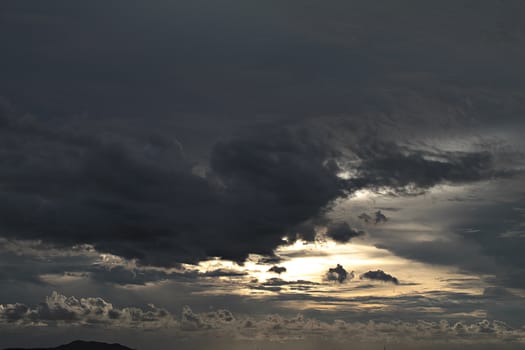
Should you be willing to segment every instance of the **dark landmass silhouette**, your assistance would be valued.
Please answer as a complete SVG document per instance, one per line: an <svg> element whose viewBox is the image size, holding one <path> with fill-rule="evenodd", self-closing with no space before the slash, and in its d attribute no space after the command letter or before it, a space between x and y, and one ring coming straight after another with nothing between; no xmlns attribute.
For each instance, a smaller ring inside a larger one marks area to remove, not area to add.
<svg viewBox="0 0 525 350"><path fill-rule="evenodd" d="M9 348L3 350L135 350L130 348L116 343L112 344L105 343L101 342L76 340L70 343L50 348Z"/></svg>

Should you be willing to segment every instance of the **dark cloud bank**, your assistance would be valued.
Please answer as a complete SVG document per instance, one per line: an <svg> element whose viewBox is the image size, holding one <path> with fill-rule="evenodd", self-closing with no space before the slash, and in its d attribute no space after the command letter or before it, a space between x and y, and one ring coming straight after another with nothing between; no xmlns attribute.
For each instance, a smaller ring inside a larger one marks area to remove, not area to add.
<svg viewBox="0 0 525 350"><path fill-rule="evenodd" d="M0 58L2 69L0 92L30 115L17 111L3 99L0 118L0 236L34 240L69 247L87 242L100 251L138 260L141 264L166 266L218 256L242 262L250 252L271 256L285 235L313 240L315 233L306 224L322 222L330 239L344 243L364 234L359 228L328 222L322 218L334 202L363 188L393 195L418 195L438 184L463 184L513 175L511 156L504 165L491 147L457 151L418 147L418 138L439 133L462 138L507 122L520 131L523 111L522 85L523 77L523 3L519 1L437 2L430 5L414 1L363 3L340 1L327 5L319 1L286 1L258 3L239 1L150 2L94 1L87 5L58 1L48 4L7 0L1 3L0 37L6 46ZM371 223L384 223L387 217L380 212L361 218ZM334 126L327 117L314 126L309 119L328 115L341 122ZM343 169L351 174L350 179L337 176ZM413 247L408 257L422 258Z"/></svg>
<svg viewBox="0 0 525 350"><path fill-rule="evenodd" d="M334 201L361 189L387 189L393 193L406 194L419 193L439 183L464 183L511 175L508 170L496 168L491 152L424 152L378 141L348 143L346 152L352 152L358 161L351 170L356 174L347 180L338 176L348 165L340 147L328 141L328 136L303 126L294 126L262 129L255 134L216 143L212 149L208 168L204 173L197 171L193 162L187 158L176 139L158 135L137 139L125 135L73 128L40 118L18 113L5 102L0 113L0 143L3 162L0 169L1 229L4 236L26 239L37 239L63 246L91 243L97 250L139 260L143 264L168 266L183 262L193 263L214 256L242 262L250 252L271 256L275 248L282 243L283 235L313 239L312 233L300 230L302 224L311 220L321 219ZM328 225L328 236L340 243L363 234L344 223ZM375 222L385 221L386 217L378 211Z"/></svg>

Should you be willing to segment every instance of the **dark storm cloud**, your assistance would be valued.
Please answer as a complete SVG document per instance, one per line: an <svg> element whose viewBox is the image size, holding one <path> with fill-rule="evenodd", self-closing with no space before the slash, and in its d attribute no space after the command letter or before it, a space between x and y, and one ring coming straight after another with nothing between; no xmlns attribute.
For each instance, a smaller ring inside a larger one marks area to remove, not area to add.
<svg viewBox="0 0 525 350"><path fill-rule="evenodd" d="M219 186L224 188L221 193L229 210L221 219L221 223L235 241L238 248L245 244L247 251L254 245L261 247L258 253L270 255L277 244L282 244L282 234L293 230L295 226L322 213L333 200L346 193L346 182L336 176L337 171L326 165L328 161L339 153L306 130L301 129L296 132L281 129L265 133L260 137L217 144L212 153L211 166L220 181ZM228 258L230 254L228 250L236 247L225 247L223 252L219 247L214 254ZM241 239L248 231L252 235L250 240Z"/></svg>
<svg viewBox="0 0 525 350"><path fill-rule="evenodd" d="M301 229L305 222L321 218L335 200L362 188L389 188L397 193L419 192L439 183L478 181L507 173L493 168L491 153L440 153L441 160L429 160L420 152L405 156L400 147L357 144L348 146L360 159L356 177L346 180L336 175L341 171L335 161L342 157L341 152L325 141L322 133L301 126L260 129L257 134L218 143L212 149L209 169L205 175L198 175L176 139L156 134L143 139L105 132L96 135L36 117L20 115L8 106L2 109L0 132L4 163L0 174L2 207L0 216L4 235L26 239L39 239L66 247L89 242L99 251L139 260L141 264L172 265L182 262L194 262L215 256L242 262L250 252L270 256L286 234L293 238L315 239L309 231ZM333 225L328 231L335 240L346 241L356 234L341 227L335 231ZM375 221L385 221L380 211Z"/></svg>
<svg viewBox="0 0 525 350"><path fill-rule="evenodd" d="M0 117L0 201L1 235L42 240L65 247L90 242L97 250L139 260L141 264L172 265L218 256L242 262L251 252L271 256L284 235L314 240L315 232L303 223L320 218L336 200L359 189L384 190L392 194L419 194L438 184L471 182L509 175L490 151L452 152L423 150L398 144L421 134L435 124L445 129L496 113L516 121L521 95L498 90L478 92L479 71L499 81L523 75L522 69L487 69L494 61L481 54L450 55L477 35L466 22L436 4L416 17L411 3L374 5L338 2L328 6L299 6L293 1L248 4L241 1L180 3L163 1L129 4L115 0L72 6L63 0L45 7L41 3L1 2L0 36L6 44L0 66L10 68L1 72L0 93L36 115L18 113L5 102ZM501 33L481 19L501 19L513 12L499 4L496 15L485 2L473 18L468 7L456 10L492 33ZM463 35L442 45L441 19L450 25L444 28ZM342 154L352 154L351 179L342 180L336 174L348 163ZM523 28L515 19L503 32L517 39ZM343 122L334 127L324 116L342 115ZM330 133L307 122L314 116ZM335 238L345 241L354 234L340 231ZM425 40L412 28L424 25ZM210 165L194 164L192 153ZM313 33L310 25L308 17L318 24ZM339 131L340 144L330 142ZM444 84L441 73L446 73L450 82ZM520 62L520 52L509 56ZM429 55L425 50L439 44ZM405 45L390 45L400 39Z"/></svg>
<svg viewBox="0 0 525 350"><path fill-rule="evenodd" d="M346 184L323 164L336 153L318 140L311 139L307 132L280 131L267 133L263 137L220 143L212 151L211 168L207 177L196 176L192 171L192 165L181 154L179 145L171 140L120 143L77 134L73 131L53 129L40 123L11 116L9 111L4 111L1 133L6 168L0 176L3 186L2 195L5 205L2 220L4 230L28 239L40 239L64 245L91 243L98 249L151 264L172 264L176 262L195 262L212 255L242 261L250 252L271 255L286 231L305 220L318 215L334 199L344 194Z"/></svg>
<svg viewBox="0 0 525 350"><path fill-rule="evenodd" d="M360 276L361 279L366 279L380 281L386 282L390 282L394 284L399 284L399 280L395 277L381 270L378 270L374 271L369 271L365 273Z"/></svg>
<svg viewBox="0 0 525 350"><path fill-rule="evenodd" d="M365 232L361 230L356 230L351 228L345 221L344 223L333 224L327 227L326 235L331 238L335 241L343 243L347 243L353 238L361 236L365 234Z"/></svg>

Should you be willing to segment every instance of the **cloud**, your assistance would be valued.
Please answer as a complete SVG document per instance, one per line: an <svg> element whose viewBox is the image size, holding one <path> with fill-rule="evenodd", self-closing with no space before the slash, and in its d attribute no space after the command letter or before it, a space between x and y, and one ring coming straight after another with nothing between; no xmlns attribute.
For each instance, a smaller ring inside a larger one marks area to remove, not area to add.
<svg viewBox="0 0 525 350"><path fill-rule="evenodd" d="M151 282L174 281L194 281L212 278L228 277L233 278L247 277L248 273L244 271L220 268L202 272L194 269L182 269L174 271L169 269L134 266L117 265L106 267L95 264L90 266L81 267L67 271L69 272L77 272L82 273L94 281L110 284L123 285L144 285Z"/></svg>
<svg viewBox="0 0 525 350"><path fill-rule="evenodd" d="M493 165L495 161L493 154L488 151L469 152L435 151L416 150L385 141L375 141L364 144L355 150L361 161L356 170L358 175L350 181L356 188L368 188L372 190L378 190L386 188L395 194L414 195L421 194L426 190L440 183L466 183L499 177L511 176L515 171L502 169L495 169ZM378 216L376 212L376 221Z"/></svg>
<svg viewBox="0 0 525 350"><path fill-rule="evenodd" d="M37 121L24 121L17 117L8 115L0 131L7 156L20 165L1 175L3 185L0 197L11 204L2 207L2 220L5 231L18 238L39 239L62 247L88 243L98 250L137 260L144 264L173 266L181 262L195 263L206 258L217 256L241 262L251 253L271 255L277 246L284 243L282 237L296 225L319 215L335 199L345 194L345 183L324 163L337 153L321 141L310 138L307 131L282 129L265 136L219 143L213 148L208 175L204 178L193 173L193 165L181 154L179 144L168 139L118 142L91 135L79 135L70 130L58 130ZM253 231L248 240L243 237Z"/></svg>
<svg viewBox="0 0 525 350"><path fill-rule="evenodd" d="M20 304L0 304L0 328L15 324L26 327L82 327L120 329L145 330L166 329L172 334L185 337L226 336L236 339L258 339L275 340L312 339L316 337L329 338L342 342L408 342L470 344L482 343L499 344L520 344L525 342L525 333L523 328L514 328L501 321L451 322L446 320L428 321L421 320L412 322L390 321L348 322L340 319L321 320L300 315L291 317L275 314L262 315L256 318L239 315L235 315L227 309L221 309L199 313L195 312L188 306L184 306L179 318L167 311L150 305L145 309L134 307L115 308L112 304L100 298L83 298L67 297L55 292L39 305L33 308Z"/></svg>
<svg viewBox="0 0 525 350"><path fill-rule="evenodd" d="M219 268L214 270L203 272L198 274L199 276L208 277L238 277L247 276L248 274L247 272L243 271Z"/></svg>
<svg viewBox="0 0 525 350"><path fill-rule="evenodd" d="M287 271L286 267L285 267L274 265L267 271L272 272L279 274L279 275Z"/></svg>
<svg viewBox="0 0 525 350"><path fill-rule="evenodd" d="M483 296L484 296L497 299L503 299L510 298L508 299L516 298L516 295L509 290L505 288L501 287L488 287L483 289Z"/></svg>
<svg viewBox="0 0 525 350"><path fill-rule="evenodd" d="M364 212L359 215L358 218L359 219L363 221L367 224L372 222L377 225L378 224L383 223L388 221L388 217L381 212L381 210L379 210L374 213L373 212L373 217L370 215Z"/></svg>
<svg viewBox="0 0 525 350"><path fill-rule="evenodd" d="M335 268L329 268L329 269L325 276L326 280L331 281L336 281L340 283L341 283L345 282L348 278L349 276L348 272L344 269L342 265L338 264ZM350 275L350 279L353 279L355 273L351 272Z"/></svg>
<svg viewBox="0 0 525 350"><path fill-rule="evenodd" d="M388 274L381 270L378 270L374 271L369 271L365 273L360 276L361 279L365 279L381 281L386 282L390 282L397 285L399 284L399 280L395 277L389 274Z"/></svg>
<svg viewBox="0 0 525 350"><path fill-rule="evenodd" d="M326 213L336 201L360 189L378 190L384 188L398 194L419 193L439 183L460 183L480 180L506 175L506 171L495 169L490 152L424 152L420 150L408 150L398 145L375 141L343 145L360 159L355 165L355 176L345 180L338 175L345 164L342 145L326 141L326 135L335 131L315 129L309 125L287 125L276 128L265 128L213 145L207 170L203 173L195 172L194 164L182 151L178 140L159 134L132 137L117 133L94 132L87 125L85 129L60 125L32 116L22 116L8 108L3 108L0 136L7 169L1 172L0 213L4 235L13 238L42 241L60 248L89 244L96 250L136 260L142 265L175 266L181 263L196 263L214 256L243 263L250 253L272 256L276 247L285 243L282 236L311 240L315 238L311 231L301 229L306 222L322 221ZM341 225L328 227L333 239L345 242L362 233ZM377 223L386 221L386 217L378 210L375 219Z"/></svg>
<svg viewBox="0 0 525 350"><path fill-rule="evenodd" d="M23 304L6 304L0 305L0 322L30 326L37 325L58 326L62 325L85 326L101 326L155 328L173 326L176 322L168 311L158 308L151 304L145 309L129 307L119 309L101 298L83 298L67 297L54 291L46 300L33 309Z"/></svg>
<svg viewBox="0 0 525 350"><path fill-rule="evenodd" d="M280 278L271 278L261 283L257 284L257 280L252 281L252 284L249 285L249 288L257 290L261 290L275 292L281 292L284 288L282 287L288 286L291 290L300 291L306 291L311 289L315 286L319 286L319 283L306 280L292 280L288 281Z"/></svg>
<svg viewBox="0 0 525 350"><path fill-rule="evenodd" d="M239 0L224 3L188 5L178 2L128 7L122 17L122 8L101 3L71 7L64 2L47 8L3 2L0 37L6 39L1 61L0 90L29 113L21 113L4 101L0 118L0 235L37 241L56 250L87 244L94 250L137 260L137 267L88 267L90 260L79 257L50 262L38 256L16 260L16 252L1 255L0 281L6 285L18 279L38 281L41 274L63 274L87 269L88 278L107 284L146 284L158 280L203 278L243 274L235 271L184 272L179 274L146 266L177 267L184 262L195 263L216 255L242 262L251 252L271 256L276 247L299 238L313 240L315 235L300 225L324 216L348 194L361 189L394 196L422 194L441 184L464 184L510 176L521 164L480 143L484 137L503 139L514 148L523 149L523 54L523 4L518 1L421 4L411 1L360 4L350 1L337 1L328 6L308 0L306 6L294 0L247 5ZM456 217L478 216L499 224L508 220L491 210L481 212L467 204L466 210L429 223L425 206L396 214L397 229L388 232L392 225L372 226L370 241L394 254L429 263L442 264L498 277L498 283L523 289L523 243L513 234L502 240L496 233L519 231L491 227L463 239L447 224ZM414 226L443 230L423 242L401 233L405 215L417 217ZM349 221L350 227L331 230L333 240L350 241L362 229ZM385 222L369 211L367 222ZM67 28L69 35L57 35L57 28ZM521 187L519 178L511 191L517 193ZM500 189L498 204L508 200ZM129 33L135 33L134 44L129 46ZM273 260L263 270L281 262Z"/></svg>
<svg viewBox="0 0 525 350"><path fill-rule="evenodd" d="M326 235L332 239L337 242L345 243L349 242L353 238L358 237L364 235L365 233L364 231L352 229L346 222L341 223L329 225L327 228Z"/></svg>
<svg viewBox="0 0 525 350"><path fill-rule="evenodd" d="M371 216L366 213L361 213L358 217L359 219L364 221L364 222L368 224L369 223L371 222L372 218Z"/></svg>
<svg viewBox="0 0 525 350"><path fill-rule="evenodd" d="M188 331L195 331L202 330L215 329L223 327L229 325L234 324L236 320L232 313L228 310L223 309L211 312L199 314L194 313L189 306L184 306L182 310L181 323L181 329Z"/></svg>
<svg viewBox="0 0 525 350"><path fill-rule="evenodd" d="M375 212L375 218L374 223L376 224L388 221L388 218L379 210Z"/></svg>
<svg viewBox="0 0 525 350"><path fill-rule="evenodd" d="M273 255L271 256L262 257L257 260L257 264L274 264L279 263L283 260L282 257Z"/></svg>
<svg viewBox="0 0 525 350"><path fill-rule="evenodd" d="M89 246L76 247L61 249L35 241L6 240L0 238L0 259L7 268L0 269L0 282L29 282L43 287L55 284L57 280L64 278L84 279L108 285L143 285L165 281L202 281L221 277L240 278L247 276L247 272L238 269L222 268L210 269L203 271L190 266L173 268L156 267L140 265L134 260L129 260L116 256L99 252Z"/></svg>
<svg viewBox="0 0 525 350"><path fill-rule="evenodd" d="M294 285L318 285L318 283L310 281L304 280L300 280L288 281L278 278L270 278L263 283L263 285L268 286L273 286Z"/></svg>

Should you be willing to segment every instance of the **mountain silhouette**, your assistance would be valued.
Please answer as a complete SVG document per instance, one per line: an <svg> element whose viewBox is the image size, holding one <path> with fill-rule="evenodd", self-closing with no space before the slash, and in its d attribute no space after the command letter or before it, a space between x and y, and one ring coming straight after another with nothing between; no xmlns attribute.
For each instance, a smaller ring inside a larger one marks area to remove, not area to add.
<svg viewBox="0 0 525 350"><path fill-rule="evenodd" d="M26 348L25 349L19 348L15 348L3 349L6 350L135 350L130 348L116 343L112 344L105 343L101 342L76 340L70 343L50 348L30 348L32 349Z"/></svg>

